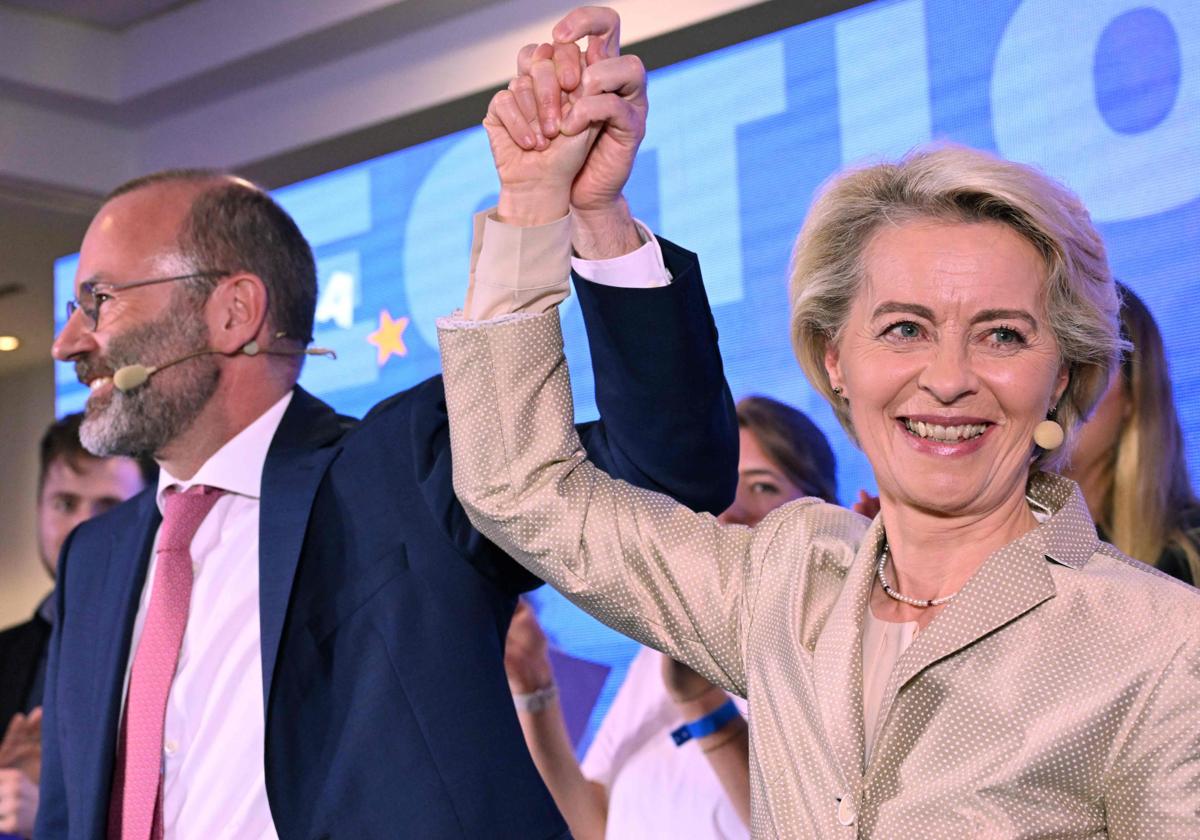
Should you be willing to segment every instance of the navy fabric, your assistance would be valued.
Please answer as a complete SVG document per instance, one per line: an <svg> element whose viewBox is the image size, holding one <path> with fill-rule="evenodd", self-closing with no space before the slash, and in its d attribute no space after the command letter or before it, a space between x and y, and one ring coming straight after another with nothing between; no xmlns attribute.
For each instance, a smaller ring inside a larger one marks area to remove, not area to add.
<svg viewBox="0 0 1200 840"><path fill-rule="evenodd" d="M39 614L35 614L30 620L0 632L0 736L16 712L26 713L41 704L44 684L46 651L51 633L51 625Z"/></svg>

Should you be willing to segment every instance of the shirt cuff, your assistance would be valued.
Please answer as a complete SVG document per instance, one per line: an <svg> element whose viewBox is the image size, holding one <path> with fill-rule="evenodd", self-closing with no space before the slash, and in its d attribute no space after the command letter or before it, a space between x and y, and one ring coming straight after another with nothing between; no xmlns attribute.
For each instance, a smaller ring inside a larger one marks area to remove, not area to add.
<svg viewBox="0 0 1200 840"><path fill-rule="evenodd" d="M494 215L495 207L475 215L470 280L463 315L469 321L484 321L519 312L534 314L546 312L563 301L570 293L571 244L570 215L546 225L523 227L501 223Z"/></svg>
<svg viewBox="0 0 1200 840"><path fill-rule="evenodd" d="M601 260L587 260L576 257L571 257L571 266L581 278L602 285L626 288L655 288L669 285L672 279L670 272L666 268L660 245L650 230L643 223L634 219L639 235L644 244L637 250L619 257Z"/></svg>

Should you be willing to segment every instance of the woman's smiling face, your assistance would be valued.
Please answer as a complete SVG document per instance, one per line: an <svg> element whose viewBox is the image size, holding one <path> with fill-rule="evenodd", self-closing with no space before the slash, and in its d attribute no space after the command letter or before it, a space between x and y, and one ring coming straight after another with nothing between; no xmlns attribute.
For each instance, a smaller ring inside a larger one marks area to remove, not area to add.
<svg viewBox="0 0 1200 840"><path fill-rule="evenodd" d="M1034 246L1010 227L997 222L959 223L919 219L879 229L864 252L864 278L842 331L826 352L826 367L833 385L842 389L858 439L874 469L882 499L943 515L985 515L1024 490L1033 449L1033 430L1066 389L1067 373L1044 311L1046 265Z"/></svg>

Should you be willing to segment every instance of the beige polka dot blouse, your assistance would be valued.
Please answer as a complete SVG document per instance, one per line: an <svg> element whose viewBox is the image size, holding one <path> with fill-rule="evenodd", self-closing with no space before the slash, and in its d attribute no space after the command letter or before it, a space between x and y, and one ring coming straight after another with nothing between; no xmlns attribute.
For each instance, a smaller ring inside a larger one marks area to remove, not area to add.
<svg viewBox="0 0 1200 840"><path fill-rule="evenodd" d="M444 320L440 325L457 492L479 530L602 622L690 665L709 679L750 701L753 835L757 838L1200 838L1200 593L1136 563L1100 541L1075 484L1043 473L1033 477L1027 494L1048 517L1040 526L991 556L952 602L902 654L885 690L870 763L865 764L861 688L861 636L881 530L852 512L808 498L777 509L757 527L724 526L669 499L611 479L588 463L572 424L572 401L556 312L483 323Z"/></svg>

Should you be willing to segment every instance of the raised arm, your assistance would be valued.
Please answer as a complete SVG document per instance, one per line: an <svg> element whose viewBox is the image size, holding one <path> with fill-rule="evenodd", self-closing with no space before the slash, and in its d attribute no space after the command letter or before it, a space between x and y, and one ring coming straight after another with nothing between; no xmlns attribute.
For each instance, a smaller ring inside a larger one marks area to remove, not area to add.
<svg viewBox="0 0 1200 840"><path fill-rule="evenodd" d="M529 752L576 840L604 840L608 808L606 787L584 777L569 736L548 653L548 642L529 603L522 601L518 606L508 631L505 647L505 669L517 708L518 716Z"/></svg>
<svg viewBox="0 0 1200 840"><path fill-rule="evenodd" d="M673 278L669 286L641 289L610 287L577 279L575 286L586 325L601 423L581 429L582 441L591 458L610 474L673 497L695 509L718 514L732 503L737 478L738 434L734 404L724 376L715 327L695 256L660 238L659 243Z"/></svg>
<svg viewBox="0 0 1200 840"><path fill-rule="evenodd" d="M491 541L603 622L692 666L707 679L743 696L746 691L742 644L754 601L752 550L756 557L779 521L768 521L753 531L741 526L721 526L712 515L695 513L669 498L610 478L588 461L571 420L573 407L556 311L490 323L442 322L440 336L450 425L455 490L474 525Z"/></svg>
<svg viewBox="0 0 1200 840"><path fill-rule="evenodd" d="M601 421L581 428L582 440L593 460L610 474L670 495L695 509L720 512L731 502L736 484L737 426L733 402L725 382L715 328L695 255L638 230L622 193L644 134L647 109L644 68L637 57L619 54L619 18L611 9L587 7L570 12L555 29L556 43L525 47L518 56L518 73L508 89L495 97L485 120L502 188L495 221L525 228L552 225L570 210L570 238L576 257L576 285L588 335ZM492 278L496 268L488 264L473 281L473 287L495 282L507 289L521 282L511 277ZM555 298L539 297L535 310L542 311ZM586 60L574 42L587 38ZM519 300L508 311L530 310Z"/></svg>
<svg viewBox="0 0 1200 840"><path fill-rule="evenodd" d="M710 733L696 738L700 749L744 825L750 827L749 731L747 721L738 710L724 724ZM713 714L726 705L728 698L726 693L703 678L688 666L664 655L661 659L662 678L667 691L683 719L689 722L699 720Z"/></svg>

